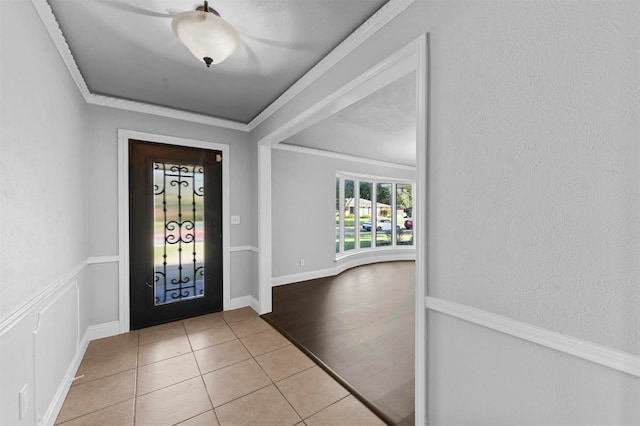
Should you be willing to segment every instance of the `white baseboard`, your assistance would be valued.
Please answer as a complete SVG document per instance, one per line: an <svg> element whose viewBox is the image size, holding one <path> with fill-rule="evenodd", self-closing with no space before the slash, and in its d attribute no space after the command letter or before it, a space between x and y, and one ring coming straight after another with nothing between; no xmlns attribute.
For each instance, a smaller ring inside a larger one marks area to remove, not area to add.
<svg viewBox="0 0 640 426"><path fill-rule="evenodd" d="M230 299L230 301L224 308L225 311L246 307L250 307L257 312L259 312L259 303L256 299L249 295L243 296Z"/></svg>
<svg viewBox="0 0 640 426"><path fill-rule="evenodd" d="M111 322L105 323L89 326L83 338L87 338L88 342L99 339L114 336L120 334L120 325L119 321L113 321Z"/></svg>
<svg viewBox="0 0 640 426"><path fill-rule="evenodd" d="M297 274L292 274L272 278L272 286L276 286L315 279L334 276L354 267L375 263L394 261L406 261L415 260L415 250L402 250L401 252L385 253L370 253L354 255L348 258L343 258L336 262L339 264L332 268L310 271Z"/></svg>
<svg viewBox="0 0 640 426"><path fill-rule="evenodd" d="M238 252L242 252L247 251L252 252L257 254L259 253L259 249L257 247L249 245L244 245L246 246L235 246L229 247L229 252L233 253Z"/></svg>
<svg viewBox="0 0 640 426"><path fill-rule="evenodd" d="M74 357L66 372L64 377L44 417L37 423L40 425L49 426L53 426L58 415L61 409L67 394L72 384L74 378L90 342L90 341L119 334L120 326L117 320L112 322L89 326L81 339L79 343Z"/></svg>
<svg viewBox="0 0 640 426"><path fill-rule="evenodd" d="M260 304L258 300L251 296L249 296L250 300L250 305L249 305L252 309L258 313L260 313Z"/></svg>
<svg viewBox="0 0 640 426"><path fill-rule="evenodd" d="M120 261L120 256L118 255L114 255L110 256L105 256L89 257L87 260L87 264L91 265L93 264L112 263L116 263Z"/></svg>

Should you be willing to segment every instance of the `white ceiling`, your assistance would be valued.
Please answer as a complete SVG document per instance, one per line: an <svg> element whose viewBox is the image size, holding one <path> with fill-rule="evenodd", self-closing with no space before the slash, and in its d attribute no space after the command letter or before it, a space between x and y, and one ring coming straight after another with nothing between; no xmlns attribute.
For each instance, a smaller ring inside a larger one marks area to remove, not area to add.
<svg viewBox="0 0 640 426"><path fill-rule="evenodd" d="M184 10L192 10L203 3L193 0L48 0L70 49L91 93L138 101L246 123L253 119L382 6L387 0L219 0L208 3L239 31L243 42L241 48L224 63L207 68L178 41L171 29L171 18Z"/></svg>
<svg viewBox="0 0 640 426"><path fill-rule="evenodd" d="M412 166L416 166L416 107L415 72L411 72L403 77L387 85L345 108L285 140L285 144L317 149Z"/></svg>

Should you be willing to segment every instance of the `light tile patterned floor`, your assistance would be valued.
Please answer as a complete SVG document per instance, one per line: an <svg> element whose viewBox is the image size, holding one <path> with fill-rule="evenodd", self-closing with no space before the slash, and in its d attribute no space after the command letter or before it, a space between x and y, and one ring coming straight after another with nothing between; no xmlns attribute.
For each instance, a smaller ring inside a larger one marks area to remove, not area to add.
<svg viewBox="0 0 640 426"><path fill-rule="evenodd" d="M283 425L383 425L381 420L248 307L237 310L217 313L149 328L91 342L79 368L76 376L55 424L74 425Z"/></svg>

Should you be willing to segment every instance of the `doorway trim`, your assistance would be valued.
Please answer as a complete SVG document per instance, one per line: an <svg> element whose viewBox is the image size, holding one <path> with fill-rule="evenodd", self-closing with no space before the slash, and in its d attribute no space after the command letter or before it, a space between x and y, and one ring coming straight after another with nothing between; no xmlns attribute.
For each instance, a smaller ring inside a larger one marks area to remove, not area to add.
<svg viewBox="0 0 640 426"><path fill-rule="evenodd" d="M229 145L208 141L204 141L123 129L118 129L118 195L119 205L118 209L119 247L119 313L120 333L130 332L130 301L129 226L129 160L128 143L129 139L133 139L178 146L217 150L222 152L222 228L223 310L230 305L230 245L229 234L230 230L229 179Z"/></svg>
<svg viewBox="0 0 640 426"><path fill-rule="evenodd" d="M272 290L273 284L272 267L271 152L273 148L288 137L310 126L367 95L380 82L406 71L406 66L410 66L416 77L416 201L414 205L414 216L417 220L414 232L416 253L415 322L415 423L427 425L427 316L424 302L427 295L428 245L428 211L429 207L428 174L429 75L429 35L425 33L326 97L291 119L257 141L258 177L258 227L259 259L258 268L259 302L260 314L264 314L272 311Z"/></svg>

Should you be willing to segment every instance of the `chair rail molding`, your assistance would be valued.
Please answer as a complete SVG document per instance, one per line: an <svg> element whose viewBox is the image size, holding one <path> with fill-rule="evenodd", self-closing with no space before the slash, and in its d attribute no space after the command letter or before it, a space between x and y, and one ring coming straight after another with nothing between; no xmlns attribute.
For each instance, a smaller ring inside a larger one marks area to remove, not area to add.
<svg viewBox="0 0 640 426"><path fill-rule="evenodd" d="M640 378L640 356L588 341L499 315L468 306L433 297L425 297L425 308L460 319L544 346L635 376Z"/></svg>
<svg viewBox="0 0 640 426"><path fill-rule="evenodd" d="M0 322L0 337L37 308L40 304L58 293L76 276L88 265L88 260L85 260L54 281L31 298L1 321Z"/></svg>

